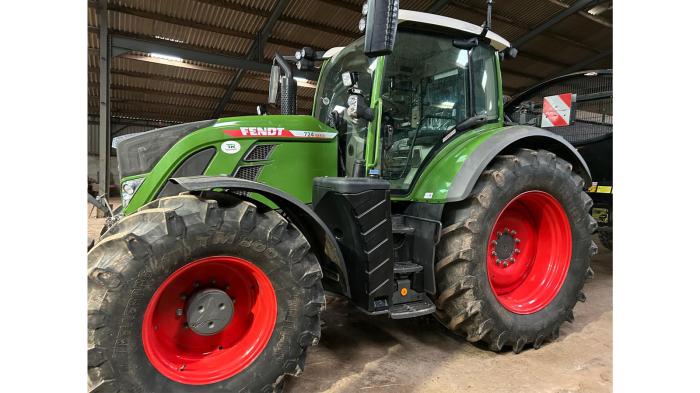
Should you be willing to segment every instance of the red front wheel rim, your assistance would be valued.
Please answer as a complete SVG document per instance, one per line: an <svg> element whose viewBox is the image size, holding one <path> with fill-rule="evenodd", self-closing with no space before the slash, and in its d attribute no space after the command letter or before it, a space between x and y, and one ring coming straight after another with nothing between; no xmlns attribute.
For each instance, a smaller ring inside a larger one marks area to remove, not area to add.
<svg viewBox="0 0 700 393"><path fill-rule="evenodd" d="M499 214L489 236L487 251L487 272L490 285L497 299L503 307L514 313L521 314L531 314L541 310L551 303L565 282L569 267L572 253L572 238L570 224L565 211L559 202L551 195L543 191L528 191L513 198Z"/></svg>
<svg viewBox="0 0 700 393"><path fill-rule="evenodd" d="M273 332L277 314L277 306L275 292L271 282L261 269L245 259L229 256L214 256L197 260L182 267L170 275L158 288L150 300L145 313L142 326L142 339L144 351L152 365L162 374L171 380L185 384L200 385L215 383L229 378L240 372L253 362L265 348ZM234 302L233 313L230 321L218 333L211 335L199 335L187 325L187 300L203 289L224 291Z"/></svg>

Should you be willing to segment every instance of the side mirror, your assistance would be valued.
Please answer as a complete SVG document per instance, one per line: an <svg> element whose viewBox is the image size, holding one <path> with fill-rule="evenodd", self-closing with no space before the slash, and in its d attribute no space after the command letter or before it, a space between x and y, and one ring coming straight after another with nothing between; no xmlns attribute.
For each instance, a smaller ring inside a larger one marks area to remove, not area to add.
<svg viewBox="0 0 700 393"><path fill-rule="evenodd" d="M278 89L280 82L280 67L274 64L271 69L270 76L268 94L268 103L275 105L277 102Z"/></svg>
<svg viewBox="0 0 700 393"><path fill-rule="evenodd" d="M362 12L363 16L359 26L361 31L366 30L365 34L364 51L365 55L371 58L390 54L393 50L398 22L399 4L399 0L369 0L363 5Z"/></svg>
<svg viewBox="0 0 700 393"><path fill-rule="evenodd" d="M267 109L265 105L257 105L256 108L257 115L261 116L263 115L267 115Z"/></svg>

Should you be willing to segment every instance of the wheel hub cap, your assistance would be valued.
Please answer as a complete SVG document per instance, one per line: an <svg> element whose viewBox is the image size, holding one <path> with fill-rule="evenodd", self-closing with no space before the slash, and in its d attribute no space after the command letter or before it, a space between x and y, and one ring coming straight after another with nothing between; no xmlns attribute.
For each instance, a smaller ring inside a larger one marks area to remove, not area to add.
<svg viewBox="0 0 700 393"><path fill-rule="evenodd" d="M187 322L192 331L200 335L209 336L220 332L228 325L233 315L234 307L234 303L227 293L222 290L215 288L209 288L198 292L187 302Z"/></svg>
<svg viewBox="0 0 700 393"><path fill-rule="evenodd" d="M494 249L492 252L492 256L494 257L496 265L501 267L506 268L511 264L515 263L516 254L520 254L520 249L515 247L522 241L518 238L514 236L518 233L514 230L510 230L505 227L502 231L498 231L496 235L496 239L491 242Z"/></svg>

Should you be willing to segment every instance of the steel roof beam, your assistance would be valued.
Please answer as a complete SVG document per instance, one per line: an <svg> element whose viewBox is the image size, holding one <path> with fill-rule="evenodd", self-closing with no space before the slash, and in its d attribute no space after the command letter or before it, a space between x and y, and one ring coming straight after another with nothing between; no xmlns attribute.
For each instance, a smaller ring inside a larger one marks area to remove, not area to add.
<svg viewBox="0 0 700 393"><path fill-rule="evenodd" d="M108 19L107 0L100 0L98 9L99 31L99 110L98 151L99 155L98 164L98 191L100 195L108 195L111 183L111 170L110 166L111 144L110 90L110 74L111 50L110 37L108 33Z"/></svg>
<svg viewBox="0 0 700 393"><path fill-rule="evenodd" d="M586 11L579 11L578 13L579 15L595 22L609 28L612 28L612 23L605 18L590 14ZM547 0L551 3L557 5L561 7L567 8L571 6L559 0ZM609 6L612 8L612 5Z"/></svg>
<svg viewBox="0 0 700 393"><path fill-rule="evenodd" d="M174 42L152 38L135 38L122 35L112 35L112 48L117 49L150 53L155 52L174 56L189 60L197 61L209 64L217 65L265 73L270 73L270 64L256 61L241 57L215 53L197 49L188 45L184 45ZM312 80L317 80L317 73L311 72L300 72L300 76Z"/></svg>
<svg viewBox="0 0 700 393"><path fill-rule="evenodd" d="M522 36L511 42L512 46L518 48L533 39L541 33L562 21L572 15L587 7L592 6L600 0L579 0L568 8L558 13L534 28Z"/></svg>
<svg viewBox="0 0 700 393"><path fill-rule="evenodd" d="M289 3L289 0L279 0L273 9L270 16L257 34L257 39L250 48L246 57L248 59L252 59L260 56L267 40L271 34L273 28ZM231 99L236 89L245 75L245 70L239 69L233 77L227 89L213 112L213 117L218 118L225 108ZM267 65L268 73L271 66Z"/></svg>

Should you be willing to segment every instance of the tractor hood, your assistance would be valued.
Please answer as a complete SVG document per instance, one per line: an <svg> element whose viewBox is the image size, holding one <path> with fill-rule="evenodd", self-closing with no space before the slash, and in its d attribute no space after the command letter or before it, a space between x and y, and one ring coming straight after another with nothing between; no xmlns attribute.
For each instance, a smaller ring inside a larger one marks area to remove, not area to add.
<svg viewBox="0 0 700 393"><path fill-rule="evenodd" d="M150 171L161 157L176 143L185 136L200 129L208 127L215 123L215 119L181 124L156 129L142 133L137 133L125 135L114 139L112 145L117 149L117 154L120 177L122 178L146 173Z"/></svg>
<svg viewBox="0 0 700 393"><path fill-rule="evenodd" d="M209 120L180 124L152 130L147 132L127 135L113 139L113 145L117 150L120 177L123 178L147 173L151 171L158 162L174 145L187 136L197 131L210 128L217 129L222 139L263 139L267 140L282 139L332 139L337 135L336 131L311 116L268 115L264 116L248 116L224 118L216 120Z"/></svg>
<svg viewBox="0 0 700 393"><path fill-rule="evenodd" d="M176 194L180 191L167 181L173 177L206 176L229 176L263 183L291 194L306 203L310 203L313 178L320 176L337 176L337 131L308 115L265 115L235 117L189 123L157 129L116 141L117 155L121 180L122 199L127 215L154 199Z"/></svg>

